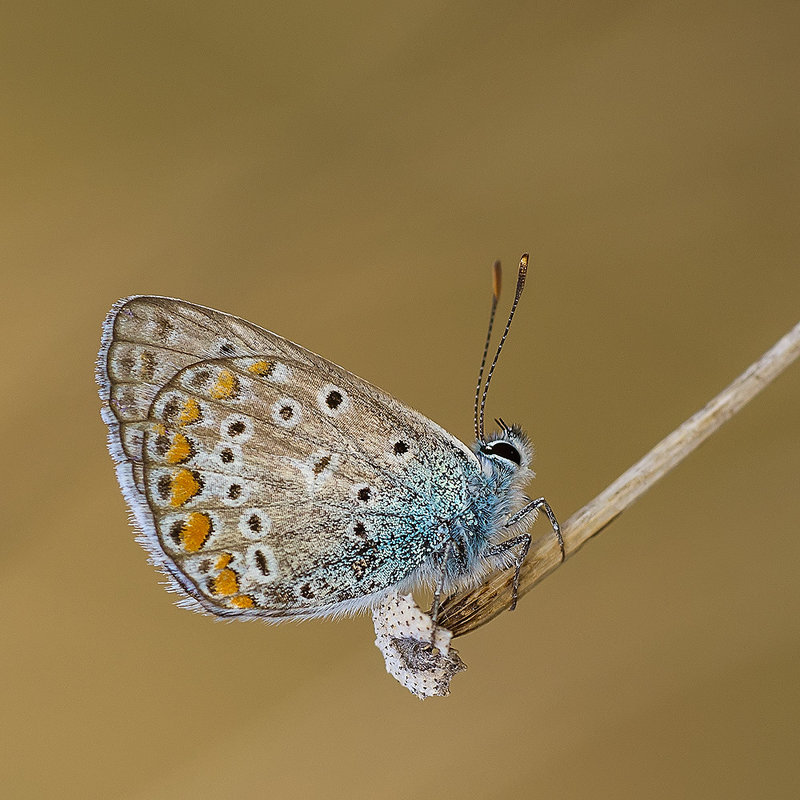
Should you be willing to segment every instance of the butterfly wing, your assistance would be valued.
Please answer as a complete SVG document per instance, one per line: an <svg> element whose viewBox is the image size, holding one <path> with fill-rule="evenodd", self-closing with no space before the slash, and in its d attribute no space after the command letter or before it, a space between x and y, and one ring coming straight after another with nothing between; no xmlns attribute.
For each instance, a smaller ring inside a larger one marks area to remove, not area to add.
<svg viewBox="0 0 800 800"><path fill-rule="evenodd" d="M186 605L222 616L309 617L367 607L388 588L415 579L441 546L441 524L456 517L467 503L470 483L478 478L475 454L437 425L351 373L285 339L238 318L178 300L136 296L117 303L106 320L98 365L98 381L119 481L152 560L184 596Z"/></svg>

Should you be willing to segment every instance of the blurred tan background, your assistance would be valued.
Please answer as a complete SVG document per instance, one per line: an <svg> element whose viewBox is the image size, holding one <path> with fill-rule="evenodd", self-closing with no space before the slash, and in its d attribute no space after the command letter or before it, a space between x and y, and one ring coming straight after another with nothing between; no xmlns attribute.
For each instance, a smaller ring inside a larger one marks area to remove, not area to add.
<svg viewBox="0 0 800 800"><path fill-rule="evenodd" d="M3 393L2 683L1 795L16 798L348 797L779 798L798 795L800 366L795 366L589 546L506 615L456 644L470 669L454 680L452 697L419 702L385 674L368 618L297 625L223 624L176 608L133 538L108 454L92 375L102 319L115 299L133 293L167 294L230 311L287 336L360 374L470 441L472 395L490 296L490 264L500 256L510 275L523 249L534 255L528 288L487 411L524 424L537 445L537 492L565 519L745 368L798 321L800 306L798 4L782 2L411 3L11 3L0 11Z"/></svg>

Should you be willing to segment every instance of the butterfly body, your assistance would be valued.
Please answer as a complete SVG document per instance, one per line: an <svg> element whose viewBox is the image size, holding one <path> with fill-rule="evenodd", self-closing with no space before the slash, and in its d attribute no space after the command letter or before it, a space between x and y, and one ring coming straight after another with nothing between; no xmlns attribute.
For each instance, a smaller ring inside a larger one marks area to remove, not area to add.
<svg viewBox="0 0 800 800"><path fill-rule="evenodd" d="M502 543L524 523L512 518L524 502L523 488L530 478L531 447L519 428L508 427L469 448L425 417L350 372L277 335L238 318L176 299L139 296L117 302L106 319L96 375L119 481L149 556L189 607L222 617L303 618L347 613L372 606L391 589L406 590L423 583L441 588L474 583L509 557Z"/></svg>

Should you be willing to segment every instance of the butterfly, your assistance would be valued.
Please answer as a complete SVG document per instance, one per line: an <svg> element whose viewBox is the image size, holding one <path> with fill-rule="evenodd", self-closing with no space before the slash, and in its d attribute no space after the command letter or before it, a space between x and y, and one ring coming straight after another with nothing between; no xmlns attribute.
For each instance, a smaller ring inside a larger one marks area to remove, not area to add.
<svg viewBox="0 0 800 800"><path fill-rule="evenodd" d="M522 491L531 477L532 446L521 428L498 421L499 430L484 437L484 408L489 384L524 285L528 256L521 259L514 304L480 395L499 291L500 267L496 264L491 316L475 397L475 443L470 448L430 420L352 373L280 336L234 316L177 299L138 295L117 301L105 320L96 376L118 480L144 547L184 606L221 617L279 619L344 615L373 607L390 593L428 584L434 591L434 622L442 591L474 583L499 566L516 566L516 578L532 538L524 529L543 509L563 547L557 520L545 499L529 500Z"/></svg>

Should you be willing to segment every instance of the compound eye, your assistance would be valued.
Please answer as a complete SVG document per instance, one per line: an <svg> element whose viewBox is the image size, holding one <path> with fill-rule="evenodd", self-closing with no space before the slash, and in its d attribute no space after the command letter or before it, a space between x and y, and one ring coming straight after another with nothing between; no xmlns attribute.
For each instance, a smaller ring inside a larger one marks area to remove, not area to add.
<svg viewBox="0 0 800 800"><path fill-rule="evenodd" d="M519 452L514 446L507 442L503 441L496 441L484 448L484 452L488 455L495 455L512 462L519 466L521 463L521 456Z"/></svg>

